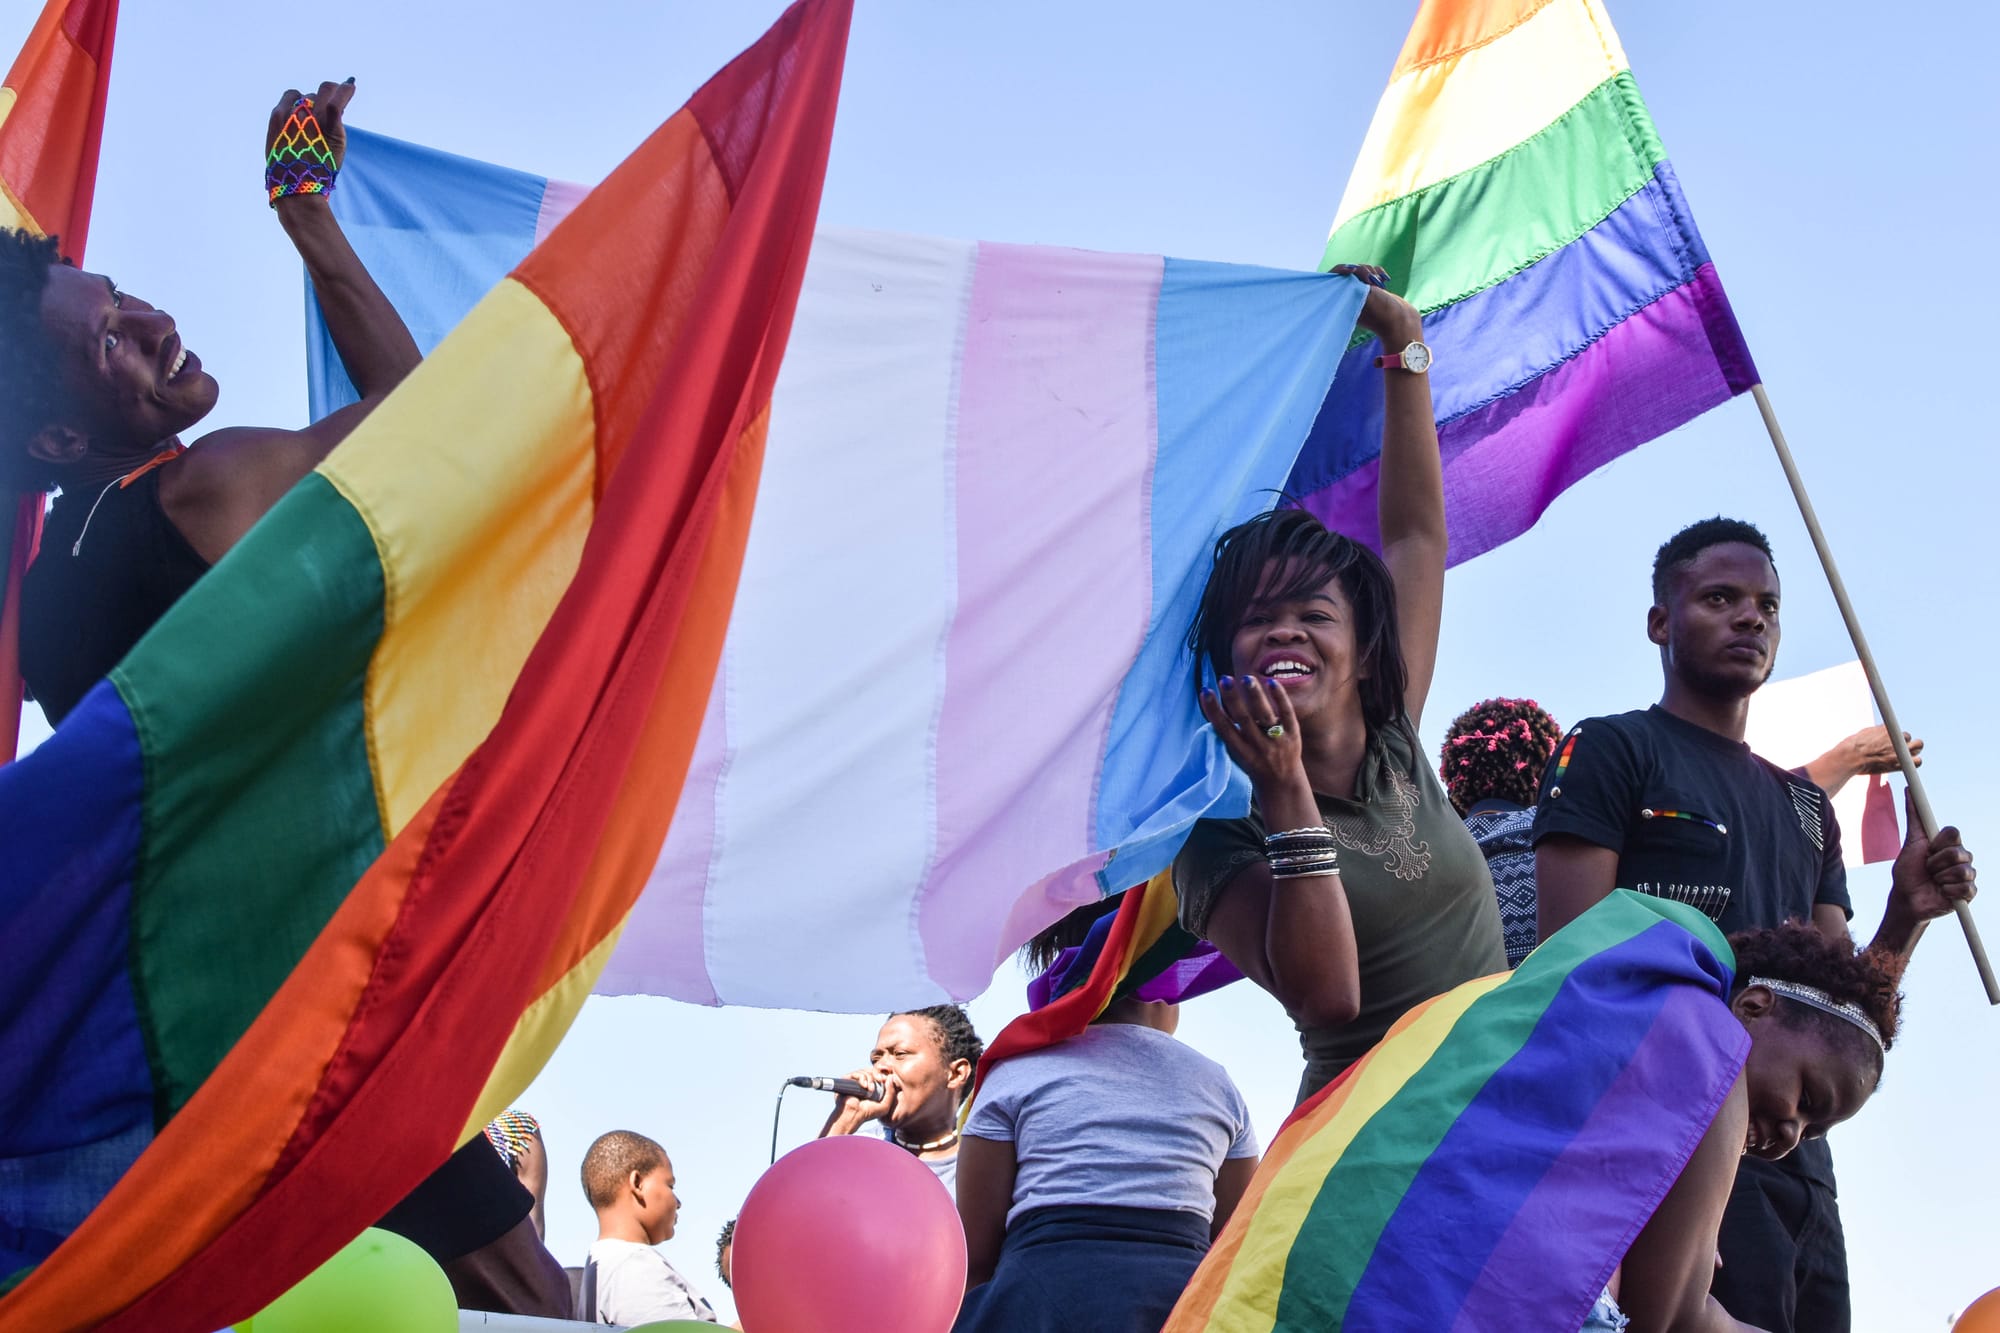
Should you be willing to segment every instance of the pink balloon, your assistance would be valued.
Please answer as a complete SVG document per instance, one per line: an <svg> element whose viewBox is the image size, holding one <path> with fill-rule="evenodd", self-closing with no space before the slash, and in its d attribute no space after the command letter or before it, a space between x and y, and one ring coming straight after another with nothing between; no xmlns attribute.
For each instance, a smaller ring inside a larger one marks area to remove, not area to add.
<svg viewBox="0 0 2000 1333"><path fill-rule="evenodd" d="M965 1240L954 1200L932 1172L909 1153L878 1138L856 1135L815 1140L785 1155L759 1179L742 1206L734 1235L733 1294L746 1333L948 1333L962 1300L967 1261Z"/></svg>

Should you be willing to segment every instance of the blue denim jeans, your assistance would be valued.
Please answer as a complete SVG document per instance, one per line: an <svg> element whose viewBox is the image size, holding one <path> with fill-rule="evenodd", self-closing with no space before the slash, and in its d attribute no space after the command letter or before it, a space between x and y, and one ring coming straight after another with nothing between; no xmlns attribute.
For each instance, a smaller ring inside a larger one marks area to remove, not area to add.
<svg viewBox="0 0 2000 1333"><path fill-rule="evenodd" d="M1627 1327L1629 1322L1607 1290L1592 1308L1580 1328L1578 1333L1619 1333Z"/></svg>

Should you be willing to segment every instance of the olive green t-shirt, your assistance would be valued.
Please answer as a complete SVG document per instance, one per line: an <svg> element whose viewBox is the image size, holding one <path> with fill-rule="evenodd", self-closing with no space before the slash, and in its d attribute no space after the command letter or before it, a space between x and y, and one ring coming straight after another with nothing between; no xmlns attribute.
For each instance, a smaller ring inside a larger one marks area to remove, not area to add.
<svg viewBox="0 0 2000 1333"><path fill-rule="evenodd" d="M1322 815L1339 846L1341 878L1355 931L1361 990L1359 1015L1339 1028L1299 1028L1307 1066L1300 1093L1302 1101L1372 1048L1404 1012L1466 981L1507 969L1495 892L1484 857L1402 725L1373 732L1359 772L1355 799L1316 794ZM1176 860L1173 872L1183 927L1203 938L1215 901L1244 866L1263 858L1266 827L1255 808L1245 819L1199 821Z"/></svg>

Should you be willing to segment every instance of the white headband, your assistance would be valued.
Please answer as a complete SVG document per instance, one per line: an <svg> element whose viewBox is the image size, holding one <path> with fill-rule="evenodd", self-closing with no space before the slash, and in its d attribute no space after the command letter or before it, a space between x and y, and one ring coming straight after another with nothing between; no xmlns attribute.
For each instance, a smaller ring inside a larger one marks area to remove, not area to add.
<svg viewBox="0 0 2000 1333"><path fill-rule="evenodd" d="M1857 1026L1869 1036L1881 1052L1886 1053L1886 1044L1877 1025L1857 1006L1851 1003L1837 1001L1827 992L1802 983L1752 976L1744 984L1748 986L1761 986L1777 994L1841 1018Z"/></svg>

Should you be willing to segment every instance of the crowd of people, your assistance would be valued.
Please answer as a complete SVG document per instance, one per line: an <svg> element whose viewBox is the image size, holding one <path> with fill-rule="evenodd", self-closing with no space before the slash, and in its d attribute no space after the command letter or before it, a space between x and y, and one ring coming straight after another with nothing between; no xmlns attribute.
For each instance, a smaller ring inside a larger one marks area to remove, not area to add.
<svg viewBox="0 0 2000 1333"><path fill-rule="evenodd" d="M1898 977L1924 925L1974 894L1975 871L1955 829L1911 830L1892 868L1885 916L1865 949L1850 939L1851 902L1830 792L1853 775L1895 765L1881 729L1846 739L1798 773L1771 765L1743 743L1748 706L1778 657L1781 593L1772 546L1750 523L1712 517L1668 536L1653 565L1647 631L1663 666L1657 704L1560 728L1536 703L1503 697L1472 706L1451 723L1436 768L1418 740L1443 620L1446 518L1422 317L1370 266L1341 266L1369 287L1359 325L1384 348L1379 552L1285 506L1224 531L1189 640L1198 705L1255 792L1249 815L1198 823L1172 866L1180 923L1278 1000L1299 1031L1302 1101L1340 1077L1416 1006L1464 983L1523 965L1539 945L1621 889L1693 908L1729 934L1737 961L1726 1004L1751 1039L1748 1063L1584 1327L1842 1330L1848 1326L1845 1256L1827 1131L1861 1109L1896 1035ZM360 401L303 430L233 428L181 443L217 402L217 381L183 345L173 320L103 277L63 266L54 243L14 231L0 237L0 483L58 492L22 601L22 669L53 724L63 718L167 609L418 363L416 343L344 239L323 193L273 194L273 208L304 262ZM999 1064L960 1123L983 1047L962 1010L945 1005L890 1015L856 1080L870 1095L841 1097L821 1134L875 1133L915 1156L957 1197L970 1261L960 1330L1157 1330L1244 1194L1261 1147L1228 1071L1175 1040L1174 1006L1123 999L1071 1039ZM568 1282L540 1237L549 1163L532 1121L510 1116L467 1146L384 1220L440 1259L464 1306L619 1323L716 1317L696 1286L653 1248L675 1233L674 1163L646 1135L619 1129L591 1144L580 1177L601 1229L584 1268ZM271 122L313 115L337 161L351 81L282 97ZM1045 967L1105 905L1045 931L1028 954ZM731 1232L718 1240L717 1276L731 1281Z"/></svg>

